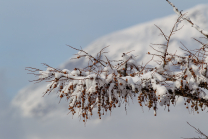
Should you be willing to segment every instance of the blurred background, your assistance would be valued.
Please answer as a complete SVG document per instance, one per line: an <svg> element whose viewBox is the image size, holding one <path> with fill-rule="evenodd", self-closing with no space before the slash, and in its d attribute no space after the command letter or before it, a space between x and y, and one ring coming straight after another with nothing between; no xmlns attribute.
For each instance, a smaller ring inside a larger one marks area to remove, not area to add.
<svg viewBox="0 0 208 139"><path fill-rule="evenodd" d="M57 119L56 119L52 126L49 121L47 124L37 123L35 119L21 118L12 113L10 109L10 103L20 90L25 87L32 84L27 80L31 80L35 79L32 75L28 75L24 67L33 67L41 69L45 69L40 63L46 63L53 67L59 67L61 63L65 62L77 52L65 45L67 44L76 47L80 47L84 48L97 39L105 35L136 25L174 14L171 6L164 0L159 0L155 1L149 0L133 0L129 1L125 0L0 0L0 95L0 112L0 138L29 138L33 139L44 138L59 138L59 133L63 135L63 131L70 132L65 129L70 129L66 124L60 132L61 125L58 129L48 130L44 128L58 125L66 123ZM100 124L96 120L90 124L91 130L87 127L83 128L83 123L77 119L71 120L71 115L69 119L68 123L72 129L71 123L72 123L77 132L73 132L73 136L62 136L62 138L94 138L91 134L96 126L94 125ZM119 135L119 130L115 131L116 135L112 132L108 133L104 131L97 132L96 138L102 138L106 135L110 138L125 138L130 137L131 129L134 131L141 126L138 122L138 127L131 127L130 124L135 121L130 121L131 116L128 114L129 126L124 125L129 134ZM208 4L207 0L194 1L186 0L174 0L173 3L181 10L185 10L200 4ZM81 127L88 131L82 137L78 131ZM108 126L103 121L100 129L104 130L108 129ZM156 124L162 124L158 121L154 124L154 120L150 121L155 130L157 128ZM109 117L111 118L106 117L106 121L113 118L119 121L115 122L122 123L115 116ZM193 131L185 122L183 124L184 128L188 128ZM144 117L152 116L152 113L145 113ZM168 134L165 132L161 131L157 134ZM44 130L37 130L38 127L42 127ZM137 135L131 134L133 139ZM125 113L117 112L122 114L126 117ZM138 111L137 115L139 118L140 114ZM78 123L80 127L75 127ZM147 131L152 130L147 127ZM111 137L110 135L115 135L115 137ZM32 128L27 129L28 126ZM121 131L125 131L123 128Z"/></svg>

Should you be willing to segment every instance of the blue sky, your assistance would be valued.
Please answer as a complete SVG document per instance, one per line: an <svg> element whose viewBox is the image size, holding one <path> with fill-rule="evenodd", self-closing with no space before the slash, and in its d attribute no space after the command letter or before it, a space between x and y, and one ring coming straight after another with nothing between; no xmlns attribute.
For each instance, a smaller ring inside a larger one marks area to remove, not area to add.
<svg viewBox="0 0 208 139"><path fill-rule="evenodd" d="M54 67L58 67L62 63L72 56L76 52L66 46L68 44L77 47L81 46L84 48L93 41L98 38L109 33L119 30L141 23L172 14L174 14L172 8L165 0L133 0L129 1L125 0L0 0L0 61L1 89L1 93L4 92L6 97L10 100L16 95L19 90L29 84L28 80L32 80L35 78L31 75L28 75L24 67L34 67L44 69L41 63L46 63ZM171 0L180 10L184 10L195 6L195 5L208 3L207 0L182 0Z"/></svg>

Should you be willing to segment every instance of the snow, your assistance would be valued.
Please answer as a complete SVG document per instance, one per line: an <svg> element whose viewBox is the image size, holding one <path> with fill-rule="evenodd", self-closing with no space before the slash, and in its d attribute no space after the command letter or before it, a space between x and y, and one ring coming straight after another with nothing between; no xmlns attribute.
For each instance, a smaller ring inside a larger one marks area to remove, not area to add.
<svg viewBox="0 0 208 139"><path fill-rule="evenodd" d="M208 31L204 31L203 29L202 33L206 35L208 35Z"/></svg>
<svg viewBox="0 0 208 139"><path fill-rule="evenodd" d="M200 32L203 30L197 25L195 24L192 26L195 28Z"/></svg>
<svg viewBox="0 0 208 139"><path fill-rule="evenodd" d="M60 78L64 75L61 73L55 73L55 78L59 79Z"/></svg>

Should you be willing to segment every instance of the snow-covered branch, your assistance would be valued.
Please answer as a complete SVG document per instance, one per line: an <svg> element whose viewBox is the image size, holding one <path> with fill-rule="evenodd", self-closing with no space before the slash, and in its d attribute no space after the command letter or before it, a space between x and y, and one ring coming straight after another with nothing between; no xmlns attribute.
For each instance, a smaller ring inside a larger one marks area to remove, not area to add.
<svg viewBox="0 0 208 139"><path fill-rule="evenodd" d="M189 17L185 16L187 17L183 17L183 19L189 22L192 26L193 27L196 29L207 38L208 38L208 31L206 31L202 29L197 25L191 21ZM178 16L182 16L182 12L178 10L177 6L176 8L175 5L168 0L166 0L173 8L174 11Z"/></svg>
<svg viewBox="0 0 208 139"><path fill-rule="evenodd" d="M179 55L167 51L170 46L170 41L173 35L183 28L177 29L177 24L183 20L187 20L194 25L189 19L179 12L175 6L167 0L174 8L174 10L179 16L173 27L168 35L165 34L160 27L156 26L160 31L166 42L165 44L154 44L151 46L156 53L149 52L146 54L150 56L150 62L156 61L157 66L149 68L148 63L143 66L138 63L135 56L129 52L123 53L120 60L112 60L107 57L105 51L106 47L101 50L94 56L91 55L86 51L69 46L73 49L79 51L74 59L78 59L83 58L89 61L87 67L81 68L74 67L71 71L67 69L59 69L53 68L46 64L43 64L48 68L44 71L32 67L25 68L33 74L39 77L35 82L48 81L49 83L44 94L48 94L55 90L59 93L60 99L66 98L69 102L69 110L73 115L76 113L83 117L83 121L86 122L93 113L94 108L96 108L100 119L102 114L104 115L104 111L112 111L113 108L120 107L120 105L124 103L126 104L135 97L138 97L138 102L141 107L147 106L149 109L153 109L155 117L157 115L158 105L163 106L167 106L169 111L170 104L175 105L178 97L183 97L185 102L184 101L185 107L193 112L195 111L199 114L199 110L204 111L208 105L208 94L203 90L208 90L208 72L207 68L208 62L208 52L206 47L203 47L192 52L186 46L182 44L185 55ZM203 45L205 44L196 39L199 42Z"/></svg>

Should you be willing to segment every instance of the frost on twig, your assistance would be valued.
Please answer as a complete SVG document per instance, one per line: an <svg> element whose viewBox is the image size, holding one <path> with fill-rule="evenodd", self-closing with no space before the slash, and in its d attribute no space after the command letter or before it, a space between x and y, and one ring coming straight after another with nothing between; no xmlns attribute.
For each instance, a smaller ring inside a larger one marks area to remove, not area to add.
<svg viewBox="0 0 208 139"><path fill-rule="evenodd" d="M26 69L36 76L39 76L36 82L47 81L49 83L44 94L48 94L55 90L59 93L60 99L66 98L69 103L69 111L73 115L76 113L83 118L85 123L95 111L92 111L97 107L97 113L100 119L107 111L111 111L122 104L128 104L133 97L138 97L138 102L141 107L145 106L154 111L156 117L159 106L163 106L168 107L168 112L170 104L175 105L178 97L183 97L185 102L184 103L185 107L193 112L199 113L199 110L204 111L208 105L208 95L203 91L208 89L208 53L207 48L203 46L199 49L192 51L187 48L183 45L182 49L186 55L179 55L167 51L170 46L171 37L177 33L181 28L177 29L177 24L183 20L187 20L180 14L171 31L167 36L160 27L156 26L160 31L166 42L165 44L154 44L151 46L155 51L155 53L147 53L150 57L150 61L158 63L156 67L149 67L148 64L141 65L136 61L136 57L132 53L128 52L122 54L120 60L110 60L105 54L106 47L101 50L94 57L82 49L78 49L68 45L70 47L78 51L78 53L74 59L78 59L83 58L88 60L88 66L83 68L74 67L71 71L67 69L55 69L46 64L43 64L48 68L44 71L35 68L27 67Z"/></svg>
<svg viewBox="0 0 208 139"><path fill-rule="evenodd" d="M189 22L192 26L193 27L196 29L207 38L208 38L208 31L206 31L202 29L197 25L191 21L189 17L183 17L183 19ZM176 8L175 5L168 0L166 0L173 8L174 12L179 16L182 16L182 12L178 10L177 6Z"/></svg>
<svg viewBox="0 0 208 139"><path fill-rule="evenodd" d="M190 124L190 123L187 122L188 125L195 129L195 132L201 136L201 137L197 138L183 138L186 139L208 139L208 136L203 133L200 129L198 129ZM203 137L206 137L204 138L200 138Z"/></svg>

